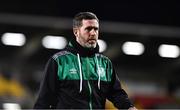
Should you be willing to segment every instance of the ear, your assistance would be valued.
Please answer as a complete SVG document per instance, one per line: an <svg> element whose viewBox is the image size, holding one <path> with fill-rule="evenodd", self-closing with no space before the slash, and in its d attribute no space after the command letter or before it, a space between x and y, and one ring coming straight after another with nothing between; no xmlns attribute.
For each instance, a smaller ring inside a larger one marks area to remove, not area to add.
<svg viewBox="0 0 180 110"><path fill-rule="evenodd" d="M77 28L73 28L73 32L76 37L78 36L78 32Z"/></svg>

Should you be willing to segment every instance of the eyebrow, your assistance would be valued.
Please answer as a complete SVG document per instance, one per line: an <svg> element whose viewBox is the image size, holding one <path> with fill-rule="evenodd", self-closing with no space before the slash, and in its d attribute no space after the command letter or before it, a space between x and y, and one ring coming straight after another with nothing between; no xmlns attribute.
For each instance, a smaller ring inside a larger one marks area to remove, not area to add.
<svg viewBox="0 0 180 110"><path fill-rule="evenodd" d="M91 29L89 30L94 29L96 30L100 28L93 26L89 26L84 29Z"/></svg>

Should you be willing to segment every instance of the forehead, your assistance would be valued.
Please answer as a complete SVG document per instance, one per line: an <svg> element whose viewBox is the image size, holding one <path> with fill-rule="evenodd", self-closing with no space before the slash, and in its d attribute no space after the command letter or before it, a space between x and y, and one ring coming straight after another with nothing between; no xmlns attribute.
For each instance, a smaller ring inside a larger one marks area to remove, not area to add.
<svg viewBox="0 0 180 110"><path fill-rule="evenodd" d="M96 19L93 19L89 20L82 20L82 26L92 26L99 27L99 24L97 20Z"/></svg>

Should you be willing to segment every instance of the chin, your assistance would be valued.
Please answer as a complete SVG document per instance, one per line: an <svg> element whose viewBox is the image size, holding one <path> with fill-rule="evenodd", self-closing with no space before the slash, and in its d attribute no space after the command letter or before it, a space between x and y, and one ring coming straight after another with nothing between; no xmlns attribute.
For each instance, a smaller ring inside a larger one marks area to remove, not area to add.
<svg viewBox="0 0 180 110"><path fill-rule="evenodd" d="M93 45L89 48L95 48L96 46L97 45Z"/></svg>
<svg viewBox="0 0 180 110"><path fill-rule="evenodd" d="M96 46L96 44L90 44L86 45L86 48L95 48Z"/></svg>

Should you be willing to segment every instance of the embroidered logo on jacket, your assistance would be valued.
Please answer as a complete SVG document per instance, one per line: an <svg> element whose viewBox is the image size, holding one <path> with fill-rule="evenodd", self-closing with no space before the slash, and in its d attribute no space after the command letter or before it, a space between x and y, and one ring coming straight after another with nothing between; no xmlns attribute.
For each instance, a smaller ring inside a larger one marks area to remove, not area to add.
<svg viewBox="0 0 180 110"><path fill-rule="evenodd" d="M74 68L73 68L69 70L69 73L73 74L77 74L77 70Z"/></svg>

